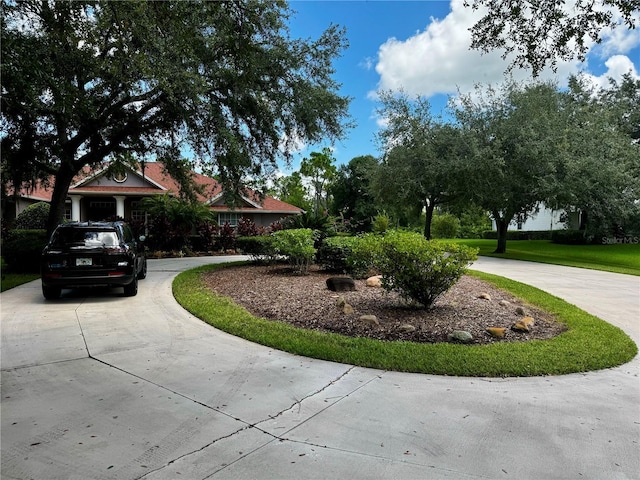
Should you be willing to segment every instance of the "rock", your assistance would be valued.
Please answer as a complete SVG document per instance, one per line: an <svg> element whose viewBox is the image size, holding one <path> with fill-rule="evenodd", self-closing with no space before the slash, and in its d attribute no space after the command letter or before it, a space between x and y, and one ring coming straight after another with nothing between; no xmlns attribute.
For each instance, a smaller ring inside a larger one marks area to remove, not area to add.
<svg viewBox="0 0 640 480"><path fill-rule="evenodd" d="M472 334L466 331L457 330L452 332L447 337L449 341L456 341L462 343L470 343L473 339L473 338Z"/></svg>
<svg viewBox="0 0 640 480"><path fill-rule="evenodd" d="M380 324L376 316L374 315L363 315L359 317L360 321L370 326L379 326Z"/></svg>
<svg viewBox="0 0 640 480"><path fill-rule="evenodd" d="M519 306L516 309L516 314L523 316L527 315L526 314L526 310L523 307Z"/></svg>
<svg viewBox="0 0 640 480"><path fill-rule="evenodd" d="M354 280L350 277L329 277L326 281L327 288L332 291L338 291L336 292L347 291L356 291Z"/></svg>
<svg viewBox="0 0 640 480"><path fill-rule="evenodd" d="M499 305L507 307L511 305L511 303L509 301L505 300L501 300L499 303Z"/></svg>
<svg viewBox="0 0 640 480"><path fill-rule="evenodd" d="M491 296L487 293L482 292L478 297L478 298L488 300L490 301L491 300Z"/></svg>
<svg viewBox="0 0 640 480"><path fill-rule="evenodd" d="M527 316L523 318L522 321L526 326L530 328L534 326L535 325L535 321L533 317Z"/></svg>
<svg viewBox="0 0 640 480"><path fill-rule="evenodd" d="M342 309L346 303L344 296L339 296L336 301L336 306L340 309Z"/></svg>
<svg viewBox="0 0 640 480"><path fill-rule="evenodd" d="M416 331L417 330L415 326L408 324L403 324L398 327L398 331L402 333L411 333Z"/></svg>
<svg viewBox="0 0 640 480"><path fill-rule="evenodd" d="M506 328L502 327L490 327L486 329L487 332L494 337L499 338L504 338L505 336Z"/></svg>
<svg viewBox="0 0 640 480"><path fill-rule="evenodd" d="M366 286L369 287L374 287L378 288L382 287L381 280L382 276L381 275L378 275L367 278L366 282Z"/></svg>
<svg viewBox="0 0 640 480"><path fill-rule="evenodd" d="M521 321L518 321L510 328L514 331L518 332L525 333L530 331L529 327L525 322Z"/></svg>
<svg viewBox="0 0 640 480"><path fill-rule="evenodd" d="M342 308L343 313L347 315L353 314L354 312L354 308L349 304L347 303L346 302Z"/></svg>

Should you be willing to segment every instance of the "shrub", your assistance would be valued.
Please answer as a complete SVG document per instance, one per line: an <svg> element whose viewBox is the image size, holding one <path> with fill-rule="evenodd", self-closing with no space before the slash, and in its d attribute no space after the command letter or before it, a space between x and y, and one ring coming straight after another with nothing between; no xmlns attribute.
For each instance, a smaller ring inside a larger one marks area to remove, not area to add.
<svg viewBox="0 0 640 480"><path fill-rule="evenodd" d="M23 230L33 230L46 229L46 223L49 215L50 207L49 203L45 202L37 202L26 207L17 217L15 221L15 228Z"/></svg>
<svg viewBox="0 0 640 480"><path fill-rule="evenodd" d="M458 236L460 229L460 220L451 214L435 215L432 220L431 231L433 238L455 238Z"/></svg>
<svg viewBox="0 0 640 480"><path fill-rule="evenodd" d="M552 233L550 230L534 231L527 231L511 230L507 232L507 240L517 241L520 240L551 240ZM482 238L487 239L497 239L497 231L493 230L494 231L487 231L483 232Z"/></svg>
<svg viewBox="0 0 640 480"><path fill-rule="evenodd" d="M199 241L192 243L195 249L201 251L210 251L214 250L215 246L215 241L217 236L218 228L217 223L212 221L206 221L199 224L196 229L199 237Z"/></svg>
<svg viewBox="0 0 640 480"><path fill-rule="evenodd" d="M352 254L354 247L358 240L357 237L351 237L338 236L327 238L323 240L321 245L316 254L316 262L324 269L332 271L338 271L346 273L351 271L347 261Z"/></svg>
<svg viewBox="0 0 640 480"><path fill-rule="evenodd" d="M228 222L224 222L226 223L219 229L219 243L222 250L224 251L233 249L235 247L236 233L235 229Z"/></svg>
<svg viewBox="0 0 640 480"><path fill-rule="evenodd" d="M274 238L271 236L264 235L266 236L258 236L240 237L236 238L236 248L240 250L245 254L249 255L253 262L270 264L275 262L277 256L274 246Z"/></svg>
<svg viewBox="0 0 640 480"><path fill-rule="evenodd" d="M558 244L583 245L593 243L593 237L586 235L586 232L582 230L556 230L551 233L551 242Z"/></svg>
<svg viewBox="0 0 640 480"><path fill-rule="evenodd" d="M421 234L394 233L385 237L381 245L381 255L377 263L382 275L382 286L389 291L397 291L404 297L420 304L429 309L439 296L444 293L456 283L466 270L470 262L477 258L477 250L462 245L452 244L426 240Z"/></svg>
<svg viewBox="0 0 640 480"><path fill-rule="evenodd" d="M347 259L348 270L355 278L362 278L372 273L377 272L377 266L382 250L382 241L384 237L371 233L356 236L357 240L352 248L351 254Z"/></svg>
<svg viewBox="0 0 640 480"><path fill-rule="evenodd" d="M384 234L388 230L390 223L389 217L385 214L379 214L374 217L372 224L372 229L374 233L380 234Z"/></svg>
<svg viewBox="0 0 640 480"><path fill-rule="evenodd" d="M273 234L275 252L286 257L291 265L301 274L306 274L311 263L316 253L314 246L314 237L313 230L308 228L302 229L291 229L278 231Z"/></svg>
<svg viewBox="0 0 640 480"><path fill-rule="evenodd" d="M16 229L9 232L2 242L2 255L8 266L8 270L17 273L37 273L40 269L40 261L41 253L48 241L46 230L42 229L27 230L21 229Z"/></svg>
<svg viewBox="0 0 640 480"><path fill-rule="evenodd" d="M257 226L254 221L246 217L242 217L238 222L237 227L237 235L240 237L251 237L259 235L259 230Z"/></svg>

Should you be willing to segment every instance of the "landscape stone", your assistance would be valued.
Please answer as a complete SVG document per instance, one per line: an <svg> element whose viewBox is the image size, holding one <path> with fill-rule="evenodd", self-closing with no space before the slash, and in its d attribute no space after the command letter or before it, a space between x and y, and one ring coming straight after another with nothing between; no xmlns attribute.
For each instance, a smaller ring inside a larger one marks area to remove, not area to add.
<svg viewBox="0 0 640 480"><path fill-rule="evenodd" d="M505 306L506 307L511 305L512 304L508 301L506 300L502 300L498 303L502 306Z"/></svg>
<svg viewBox="0 0 640 480"><path fill-rule="evenodd" d="M535 321L533 317L527 316L521 320L529 329L535 325Z"/></svg>
<svg viewBox="0 0 640 480"><path fill-rule="evenodd" d="M486 329L487 332L494 337L499 338L504 338L505 336L506 328L502 327L490 327Z"/></svg>
<svg viewBox="0 0 640 480"><path fill-rule="evenodd" d="M337 298L336 305L339 309L342 309L346 303L345 297L344 296L340 296Z"/></svg>
<svg viewBox="0 0 640 480"><path fill-rule="evenodd" d="M478 298L488 300L490 301L491 300L491 296L487 293L482 292L478 297Z"/></svg>
<svg viewBox="0 0 640 480"><path fill-rule="evenodd" d="M364 323L371 326L379 326L380 324L376 316L374 315L363 315L361 316L360 316L359 320Z"/></svg>
<svg viewBox="0 0 640 480"><path fill-rule="evenodd" d="M326 281L327 288L332 291L338 291L336 292L347 291L356 291L355 282L351 277L329 277Z"/></svg>
<svg viewBox="0 0 640 480"><path fill-rule="evenodd" d="M378 288L382 287L381 279L382 277L381 275L378 275L367 278L366 282L366 286L369 287L374 287Z"/></svg>
<svg viewBox="0 0 640 480"><path fill-rule="evenodd" d="M448 334L448 340L451 341L455 341L463 343L470 343L473 339L473 338L472 334L466 331L457 330Z"/></svg>
<svg viewBox="0 0 640 480"><path fill-rule="evenodd" d="M514 331L524 333L529 332L530 330L529 326L523 321L518 321L510 328Z"/></svg>
<svg viewBox="0 0 640 480"><path fill-rule="evenodd" d="M523 316L527 315L526 314L526 310L523 307L519 306L516 309L516 314Z"/></svg>
<svg viewBox="0 0 640 480"><path fill-rule="evenodd" d="M412 325L408 324L403 324L398 327L398 331L399 331L402 333L411 333L416 331L416 327Z"/></svg>
<svg viewBox="0 0 640 480"><path fill-rule="evenodd" d="M347 315L353 314L354 312L354 307L347 303L346 302L342 308L343 313Z"/></svg>

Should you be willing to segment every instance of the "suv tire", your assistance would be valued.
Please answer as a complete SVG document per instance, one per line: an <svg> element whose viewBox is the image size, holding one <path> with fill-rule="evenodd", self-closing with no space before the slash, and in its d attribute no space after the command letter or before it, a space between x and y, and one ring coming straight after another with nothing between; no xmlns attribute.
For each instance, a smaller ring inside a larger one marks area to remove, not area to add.
<svg viewBox="0 0 640 480"><path fill-rule="evenodd" d="M146 257L142 259L142 267L140 271L137 276L137 278L141 280L146 278L147 274L147 262Z"/></svg>
<svg viewBox="0 0 640 480"><path fill-rule="evenodd" d="M52 300L59 299L61 294L61 288L55 287L50 287L42 286L42 290L44 298L48 300Z"/></svg>
<svg viewBox="0 0 640 480"><path fill-rule="evenodd" d="M125 296L129 297L137 295L138 289L138 277L134 275L133 281L128 284L124 286L124 296Z"/></svg>

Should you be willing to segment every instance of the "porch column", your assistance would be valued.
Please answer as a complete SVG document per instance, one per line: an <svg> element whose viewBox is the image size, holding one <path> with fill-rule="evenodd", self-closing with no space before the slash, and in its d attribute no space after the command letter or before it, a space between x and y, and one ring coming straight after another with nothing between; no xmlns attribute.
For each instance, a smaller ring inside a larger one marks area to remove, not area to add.
<svg viewBox="0 0 640 480"><path fill-rule="evenodd" d="M81 213L80 202L83 196L79 195L70 195L71 201L71 221L81 221Z"/></svg>
<svg viewBox="0 0 640 480"><path fill-rule="evenodd" d="M125 206L124 202L126 197L124 196L114 196L114 197L116 201L116 216L122 219L126 218L125 217Z"/></svg>

